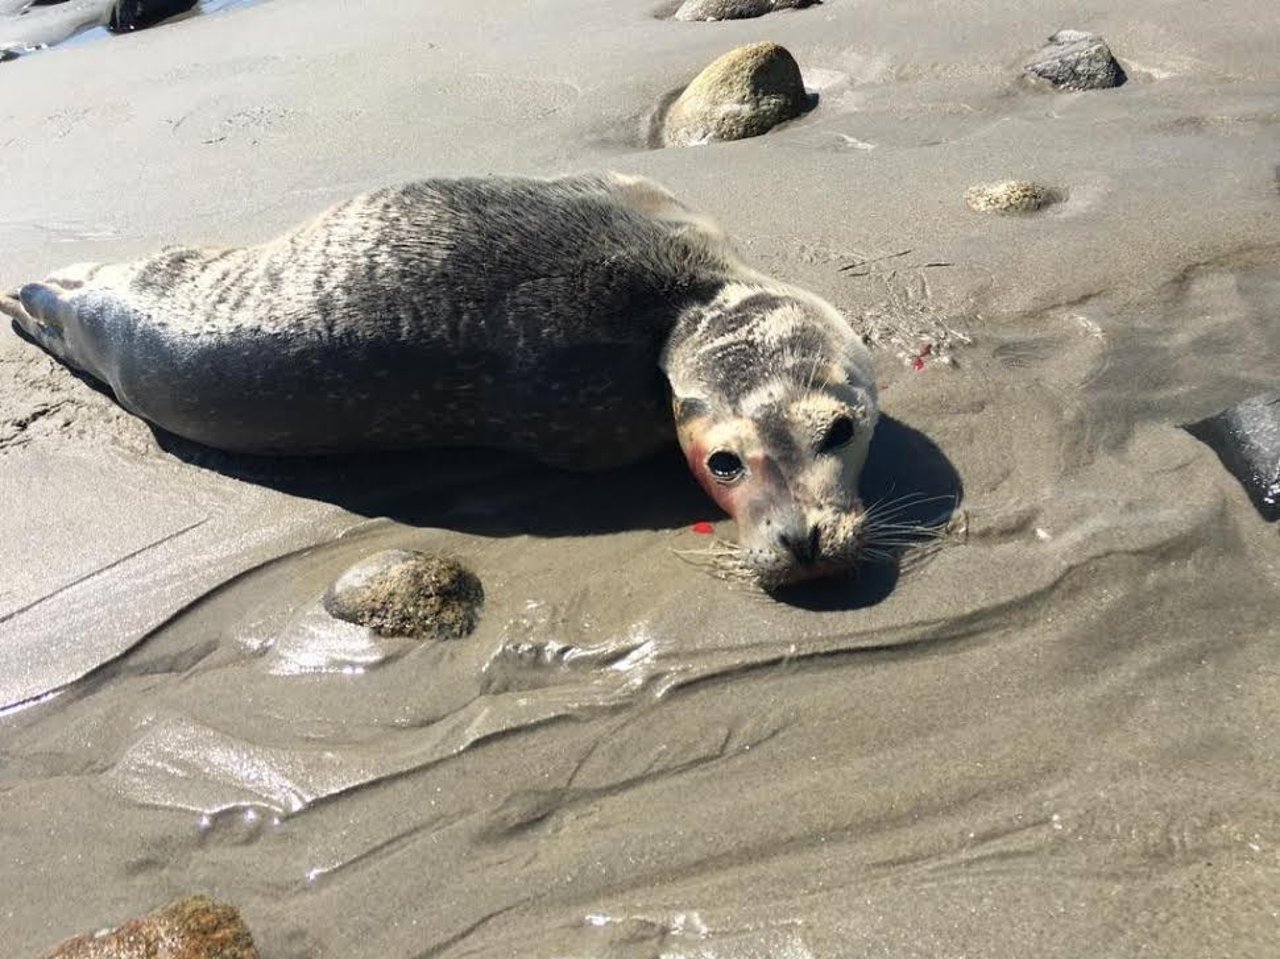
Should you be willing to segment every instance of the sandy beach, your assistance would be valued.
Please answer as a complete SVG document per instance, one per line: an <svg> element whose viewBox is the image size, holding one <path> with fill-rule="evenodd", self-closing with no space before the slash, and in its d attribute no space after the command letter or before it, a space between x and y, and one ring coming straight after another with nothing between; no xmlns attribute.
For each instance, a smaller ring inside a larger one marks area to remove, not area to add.
<svg viewBox="0 0 1280 959"><path fill-rule="evenodd" d="M782 599L713 578L681 555L706 544L691 524L732 528L695 484L677 453L609 474L563 474L491 452L445 451L314 461L237 459L156 433L4 323L0 331L0 910L7 954L24 957L197 891L237 905L265 957L768 957L1265 959L1280 940L1280 538L1211 449L1180 428L1280 384L1280 13L1274 1L900 4L842 0L735 22L677 23L666 6L621 0L436 0L430 3L260 0L118 36L80 37L0 63L0 290L79 261L120 261L170 243L255 244L357 192L426 176L620 171L652 177L723 225L752 266L822 294L872 341L883 409L862 497L908 499L919 523L951 522L934 553ZM456 555L482 578L487 601L476 633L454 642L381 639L325 615L320 597L341 572L370 553L396 547ZM645 137L653 110L723 52L765 39L791 50L817 105L759 138L653 150ZM1060 93L1026 81L1021 65L1061 28L1101 33L1128 77L1115 89ZM1025 217L976 213L964 203L968 187L1013 178L1047 184L1060 202ZM15 3L0 4L0 44L53 42L25 30Z"/></svg>

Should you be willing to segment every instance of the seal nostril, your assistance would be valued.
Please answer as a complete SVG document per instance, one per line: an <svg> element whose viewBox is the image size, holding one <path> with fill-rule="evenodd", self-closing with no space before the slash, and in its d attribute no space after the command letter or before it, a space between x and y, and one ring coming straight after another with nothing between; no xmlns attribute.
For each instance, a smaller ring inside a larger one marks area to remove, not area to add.
<svg viewBox="0 0 1280 959"><path fill-rule="evenodd" d="M779 543L799 562L805 564L813 563L818 557L820 546L820 529L815 525L809 531L808 535L793 533L779 535Z"/></svg>

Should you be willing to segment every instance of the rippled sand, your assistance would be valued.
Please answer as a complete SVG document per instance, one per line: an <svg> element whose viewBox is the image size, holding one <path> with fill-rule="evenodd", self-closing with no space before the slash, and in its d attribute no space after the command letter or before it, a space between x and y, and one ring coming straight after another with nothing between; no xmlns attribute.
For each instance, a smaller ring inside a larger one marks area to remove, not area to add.
<svg viewBox="0 0 1280 959"><path fill-rule="evenodd" d="M842 0L744 23L678 24L624 0L357 5L331 0L273 0L128 36L52 49L0 65L0 282L8 287L71 261L125 257L169 241L256 242L355 190L423 175L611 168L650 175L721 220L756 266L820 291L876 336L886 419L873 448L866 498L902 498L921 522L958 514L941 548L906 571L870 566L860 580L775 601L706 576L681 553L707 544L689 525L716 516L673 454L616 475L566 477L496 456L457 453L295 465L234 460L161 438L6 328L0 341L0 925L15 956L200 890L238 904L267 956L1272 957L1280 937L1280 541L1211 451L1177 427L1271 387L1280 369L1280 8L1263 1L1222 6L1141 0L1074 21L1043 0L940 10ZM648 110L725 49L765 38L789 47L821 101L807 116L756 140L669 152L643 149ZM378 641L320 614L323 589L355 559L392 546L447 551L481 575L489 604L474 636L451 644ZM1022 84L1018 66L1061 27L1101 31L1131 78L1114 91L1055 95ZM1066 199L1032 217L990 217L965 208L966 188L1007 178L1043 182ZM910 364L918 332L948 344L953 363Z"/></svg>

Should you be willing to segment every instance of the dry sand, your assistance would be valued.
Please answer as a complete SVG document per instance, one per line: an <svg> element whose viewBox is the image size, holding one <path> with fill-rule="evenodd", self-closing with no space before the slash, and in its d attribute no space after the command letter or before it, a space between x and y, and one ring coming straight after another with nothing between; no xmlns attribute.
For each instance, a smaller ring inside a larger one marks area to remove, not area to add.
<svg viewBox="0 0 1280 959"><path fill-rule="evenodd" d="M1280 8L1273 1L901 4L845 0L747 22L676 24L636 0L473 0L365 5L337 0L271 0L130 35L52 49L0 65L0 281L6 288L71 261L127 257L169 241L256 242L356 190L424 175L619 169L653 176L724 223L753 264L819 291L878 334L886 425L873 448L868 496L962 493L969 535L905 576L874 567L858 582L779 603L692 570L674 551L704 544L687 526L711 513L674 456L613 477L564 477L492 456L452 454L285 466L237 462L164 441L7 329L0 331L0 913L7 955L22 955L199 890L240 906L266 956L1274 957L1280 937L1280 542L1210 451L1177 427L1274 385L1280 365ZM809 115L751 141L661 152L641 146L646 111L722 51L762 39L785 44L822 100ZM446 550L481 574L489 602L477 633L453 644L377 641L318 612L323 589L354 560L384 547ZM1118 90L1056 95L1021 83L1019 65L1062 27L1102 32L1131 78ZM1030 218L974 214L962 202L969 185L1033 179L1067 198ZM952 330L953 365L903 363L916 331Z"/></svg>

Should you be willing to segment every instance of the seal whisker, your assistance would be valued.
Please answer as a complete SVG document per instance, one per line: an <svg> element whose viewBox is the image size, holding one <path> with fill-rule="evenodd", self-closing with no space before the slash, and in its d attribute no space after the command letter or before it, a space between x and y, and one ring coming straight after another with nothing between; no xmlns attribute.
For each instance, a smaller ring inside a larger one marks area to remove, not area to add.
<svg viewBox="0 0 1280 959"><path fill-rule="evenodd" d="M946 533L946 525L902 525L896 524L891 526L877 526L864 529L862 536L865 541L874 542L884 542L891 539L895 539L906 542L922 539L935 538Z"/></svg>
<svg viewBox="0 0 1280 959"><path fill-rule="evenodd" d="M872 549L863 549L860 554L860 558L866 558L886 564L892 565L897 561L898 557L893 553Z"/></svg>
<svg viewBox="0 0 1280 959"><path fill-rule="evenodd" d="M889 508L903 508L935 502L950 501L953 505L957 503L957 497L953 494L947 494L927 495L923 493L913 493L891 499L891 493L865 508L864 512L869 516Z"/></svg>

